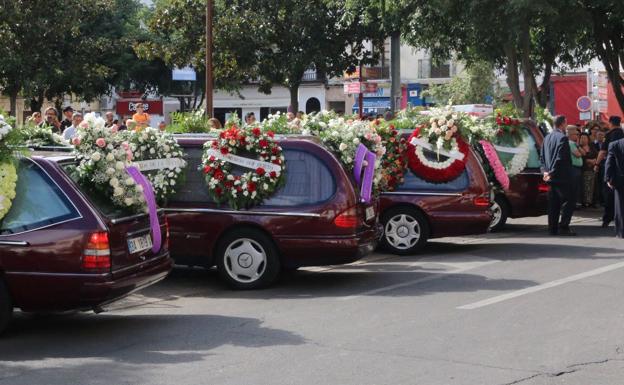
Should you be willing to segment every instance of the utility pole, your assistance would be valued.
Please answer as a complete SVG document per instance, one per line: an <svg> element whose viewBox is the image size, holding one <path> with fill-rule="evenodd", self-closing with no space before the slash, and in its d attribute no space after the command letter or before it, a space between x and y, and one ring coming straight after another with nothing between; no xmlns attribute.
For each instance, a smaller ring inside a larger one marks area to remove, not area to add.
<svg viewBox="0 0 624 385"><path fill-rule="evenodd" d="M390 106L392 114L394 115L395 111L401 107L400 103L401 97L400 59L400 32L396 31L391 34L391 75L391 95Z"/></svg>
<svg viewBox="0 0 624 385"><path fill-rule="evenodd" d="M205 60L206 64L205 75L205 88L206 110L205 112L208 117L213 117L213 64L212 60L213 36L213 0L206 0L206 56Z"/></svg>

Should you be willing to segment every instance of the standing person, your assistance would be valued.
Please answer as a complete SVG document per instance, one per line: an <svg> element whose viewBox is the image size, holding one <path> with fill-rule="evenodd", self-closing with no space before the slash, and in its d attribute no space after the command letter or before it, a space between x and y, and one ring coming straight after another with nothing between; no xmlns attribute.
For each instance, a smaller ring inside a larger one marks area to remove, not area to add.
<svg viewBox="0 0 624 385"><path fill-rule="evenodd" d="M135 130L140 131L148 126L150 121L150 116L144 111L144 107L143 102L135 103L136 113L132 116L132 120L136 122Z"/></svg>
<svg viewBox="0 0 624 385"><path fill-rule="evenodd" d="M616 236L620 238L624 238L624 139L620 139L613 142L609 145L605 168L605 181L607 185L614 193L614 215L616 232Z"/></svg>
<svg viewBox="0 0 624 385"><path fill-rule="evenodd" d="M161 121L158 126L158 127L161 132L165 132L166 131L166 127L167 127L165 122L163 121Z"/></svg>
<svg viewBox="0 0 624 385"><path fill-rule="evenodd" d="M583 180L582 197L582 202L585 207L589 207L594 205L594 193L596 174L594 168L598 152L591 142L590 134L584 133L580 135L579 143L579 147L585 154L583 157L583 169L582 176Z"/></svg>
<svg viewBox="0 0 624 385"><path fill-rule="evenodd" d="M582 178L583 157L586 154L581 147L578 146L579 138L579 127L572 125L567 125L566 130L569 143L572 165L571 171L570 200L573 208L576 208L576 204L583 201L581 196L583 183Z"/></svg>
<svg viewBox="0 0 624 385"><path fill-rule="evenodd" d="M246 114L245 119L245 123L248 125L253 125L256 121L255 113L254 112L250 112Z"/></svg>
<svg viewBox="0 0 624 385"><path fill-rule="evenodd" d="M569 225L574 208L570 198L572 166L569 141L564 133L567 122L565 116L560 115L555 118L555 127L553 131L544 138L540 158L543 175L543 180L550 185L548 196L548 219L549 235L555 235L573 236L577 235L569 229Z"/></svg>
<svg viewBox="0 0 624 385"><path fill-rule="evenodd" d="M40 127L44 125L44 121L40 112L38 111L36 111L29 117L28 122L38 127Z"/></svg>
<svg viewBox="0 0 624 385"><path fill-rule="evenodd" d="M109 111L105 113L105 127L108 128L113 127L111 126L115 125L113 112Z"/></svg>
<svg viewBox="0 0 624 385"><path fill-rule="evenodd" d="M60 134L62 133L61 128L61 123L58 119L56 109L53 107L47 107L44 114L45 116L45 124L50 127L54 134L55 133Z"/></svg>
<svg viewBox="0 0 624 385"><path fill-rule="evenodd" d="M66 128L72 126L72 122L74 110L71 106L66 106L63 110L64 119L62 120L61 125L61 131L64 132Z"/></svg>
<svg viewBox="0 0 624 385"><path fill-rule="evenodd" d="M598 165L593 168L597 171L600 171L600 167L605 167L605 162L609 146L611 143L624 138L624 132L621 128L621 117L617 116L611 116L609 119L609 124L608 131L602 144L597 160ZM603 185L604 213L602 219L602 227L604 228L608 227L610 223L614 218L614 190L609 187L606 182Z"/></svg>
<svg viewBox="0 0 624 385"><path fill-rule="evenodd" d="M79 112L75 112L72 116L72 125L64 130L62 135L64 139L71 142L71 140L75 137L77 133L77 129L81 122L82 122L83 118L82 114Z"/></svg>

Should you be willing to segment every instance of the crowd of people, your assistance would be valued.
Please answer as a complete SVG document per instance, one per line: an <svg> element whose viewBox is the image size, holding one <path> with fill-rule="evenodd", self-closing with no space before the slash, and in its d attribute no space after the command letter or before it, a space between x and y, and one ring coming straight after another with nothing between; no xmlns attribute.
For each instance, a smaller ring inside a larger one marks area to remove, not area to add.
<svg viewBox="0 0 624 385"><path fill-rule="evenodd" d="M54 133L62 136L65 140L70 141L77 133L77 129L83 120L83 113L74 110L71 106L67 106L62 111L62 120L59 119L59 115L55 107L49 107L45 109L43 115L38 111L34 112L27 120L27 124L39 127L47 127ZM125 119L116 118L114 113L110 111L105 113L105 127L114 127L119 131L125 130L130 127L140 129L147 127L150 123L150 115L144 111L144 107L142 103L135 103L136 112L132 116ZM165 122L161 122L158 127L162 132L166 127Z"/></svg>
<svg viewBox="0 0 624 385"><path fill-rule="evenodd" d="M619 161L624 158L624 132L621 126L621 116L611 116L607 125L593 122L583 127L567 124L566 116L556 116L554 123L554 130L545 138L541 153L541 165L544 181L550 185L549 196L549 234L554 235L562 235L571 236L576 235L569 227L574 210L583 207L596 207L603 206L602 227L607 228L614 219L617 237L624 238L624 162ZM622 153L618 153L620 146Z"/></svg>

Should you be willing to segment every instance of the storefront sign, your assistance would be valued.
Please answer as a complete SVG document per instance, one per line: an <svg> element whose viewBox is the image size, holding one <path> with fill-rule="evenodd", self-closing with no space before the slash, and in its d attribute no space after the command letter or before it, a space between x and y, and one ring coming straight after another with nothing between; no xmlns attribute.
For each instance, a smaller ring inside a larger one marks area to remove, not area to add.
<svg viewBox="0 0 624 385"><path fill-rule="evenodd" d="M344 93L347 94L372 93L377 92L378 88L377 83L359 82L349 82L344 84Z"/></svg>
<svg viewBox="0 0 624 385"><path fill-rule="evenodd" d="M163 115L163 104L162 100L118 100L116 104L116 113L119 115L133 115L136 111L136 106L139 104L143 104L144 112L153 115Z"/></svg>

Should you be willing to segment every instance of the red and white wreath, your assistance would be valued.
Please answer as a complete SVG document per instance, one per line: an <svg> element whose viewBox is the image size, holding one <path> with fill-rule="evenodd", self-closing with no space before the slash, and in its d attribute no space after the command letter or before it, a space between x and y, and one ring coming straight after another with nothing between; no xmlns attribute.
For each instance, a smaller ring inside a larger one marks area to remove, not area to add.
<svg viewBox="0 0 624 385"><path fill-rule="evenodd" d="M278 188L283 184L285 163L282 148L275 142L273 131L263 132L259 127L250 127L240 128L234 125L219 134L219 138L206 142L202 162L202 167L210 196L219 204L227 202L233 209L247 208L261 203L265 199L273 195ZM233 173L233 164L251 170L238 175Z"/></svg>
<svg viewBox="0 0 624 385"><path fill-rule="evenodd" d="M414 173L428 182L437 183L442 183L450 181L457 178L465 169L470 149L468 144L458 135L449 138L450 146L449 150L439 147L436 148L429 143L428 139L428 134L422 132L423 127L416 128L408 140L408 164L410 168ZM425 151L433 152L436 156L438 160L431 160L425 155Z"/></svg>

